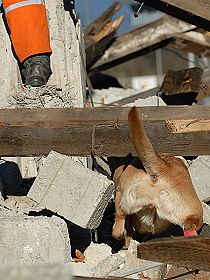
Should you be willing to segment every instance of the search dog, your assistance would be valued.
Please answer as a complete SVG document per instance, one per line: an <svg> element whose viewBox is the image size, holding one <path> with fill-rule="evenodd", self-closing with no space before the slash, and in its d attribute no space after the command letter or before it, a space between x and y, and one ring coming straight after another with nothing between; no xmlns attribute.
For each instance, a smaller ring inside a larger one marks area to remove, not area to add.
<svg viewBox="0 0 210 280"><path fill-rule="evenodd" d="M130 139L133 144L138 157L132 159L128 165L124 164L115 169L113 179L115 186L115 221L112 231L112 236L116 239L125 239L128 246L133 230L142 233L158 234L164 231L172 224L178 225L190 232L199 230L203 222L203 212L202 205L198 197L194 188L187 168L182 160L170 154L158 154L154 148L146 134L141 120L137 108L133 107L128 114L128 126Z"/></svg>

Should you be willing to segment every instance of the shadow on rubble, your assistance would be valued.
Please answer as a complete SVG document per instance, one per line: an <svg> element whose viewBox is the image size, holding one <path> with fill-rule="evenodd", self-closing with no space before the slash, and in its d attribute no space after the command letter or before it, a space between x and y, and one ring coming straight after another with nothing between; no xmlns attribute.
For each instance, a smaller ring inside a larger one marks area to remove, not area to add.
<svg viewBox="0 0 210 280"><path fill-rule="evenodd" d="M0 160L0 187L1 195L4 199L8 195L18 195L19 189L22 181L22 177L18 166L17 164L11 161Z"/></svg>

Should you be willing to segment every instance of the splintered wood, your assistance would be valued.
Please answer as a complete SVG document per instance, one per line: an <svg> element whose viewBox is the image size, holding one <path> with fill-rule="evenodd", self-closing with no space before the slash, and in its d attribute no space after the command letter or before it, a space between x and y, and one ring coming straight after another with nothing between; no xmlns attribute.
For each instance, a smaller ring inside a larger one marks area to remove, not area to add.
<svg viewBox="0 0 210 280"><path fill-rule="evenodd" d="M197 132L201 131L205 132L209 132L210 130L210 120L194 120L190 119L192 120L167 120L166 123L167 128L168 128L174 133L182 133Z"/></svg>
<svg viewBox="0 0 210 280"><path fill-rule="evenodd" d="M90 25L85 28L84 33L85 44L86 52L86 64L88 69L103 53L109 46L113 40L116 33L116 31L119 27L124 18L124 16L123 15L118 17L117 19L112 22L111 17L121 8L121 4L118 2L116 2L111 6L100 16L93 22Z"/></svg>

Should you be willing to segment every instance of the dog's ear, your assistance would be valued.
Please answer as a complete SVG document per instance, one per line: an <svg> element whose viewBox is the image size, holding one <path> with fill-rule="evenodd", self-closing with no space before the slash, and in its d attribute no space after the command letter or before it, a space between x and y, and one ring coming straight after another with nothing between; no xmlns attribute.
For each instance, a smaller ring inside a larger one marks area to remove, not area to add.
<svg viewBox="0 0 210 280"><path fill-rule="evenodd" d="M132 107L128 114L128 121L129 135L132 142L139 158L141 161L146 171L152 178L154 177L156 178L161 170L165 163L160 157L154 149L148 137L147 136L145 131L137 109L136 107Z"/></svg>

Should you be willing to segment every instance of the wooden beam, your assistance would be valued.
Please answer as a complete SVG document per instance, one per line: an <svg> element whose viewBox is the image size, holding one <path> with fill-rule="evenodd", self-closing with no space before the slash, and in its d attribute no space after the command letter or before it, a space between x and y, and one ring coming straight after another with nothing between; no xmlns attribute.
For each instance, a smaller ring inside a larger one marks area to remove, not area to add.
<svg viewBox="0 0 210 280"><path fill-rule="evenodd" d="M126 61L133 58L143 55L160 47L166 46L174 35L191 30L196 27L188 24L174 18L168 16L164 16L158 20L149 24L120 36L116 38L115 42L106 51L104 55L91 67L90 71L97 71L104 70L117 65Z"/></svg>
<svg viewBox="0 0 210 280"><path fill-rule="evenodd" d="M184 267L192 268L200 270L209 271L210 273L210 237L177 237L175 238L162 238L150 241L150 242L141 243L138 247L138 258L154 261L157 261Z"/></svg>
<svg viewBox="0 0 210 280"><path fill-rule="evenodd" d="M144 3L152 7L165 13L192 24L209 31L210 29L210 4L208 0L193 0L195 1L189 0L145 0ZM135 0L138 2L143 2L140 0Z"/></svg>
<svg viewBox="0 0 210 280"><path fill-rule="evenodd" d="M194 55L198 55L206 57L210 57L210 36L204 33L205 34L195 31L191 31L184 33L175 35L171 41L168 46L177 49L187 52L190 52L196 54Z"/></svg>
<svg viewBox="0 0 210 280"><path fill-rule="evenodd" d="M171 95L185 93L196 93L198 94L200 90L202 81L203 69L197 67L193 67L195 68L186 69L179 71L168 70L168 71L165 76L162 84L160 89L163 94L167 95Z"/></svg>
<svg viewBox="0 0 210 280"><path fill-rule="evenodd" d="M99 156L124 156L134 150L129 140L128 134L127 119L129 108L125 107L100 107L96 108L87 108L43 109L0 109L0 156L23 156L43 154L47 154L52 150L68 155L85 156L90 156L92 153ZM182 107L170 106L164 107L143 107L140 109L142 117L148 136L151 140L156 150L160 152L168 152L178 155L205 155L210 154L210 106L184 106ZM174 129L173 122L175 122L179 129ZM183 124L178 126L177 122Z"/></svg>

